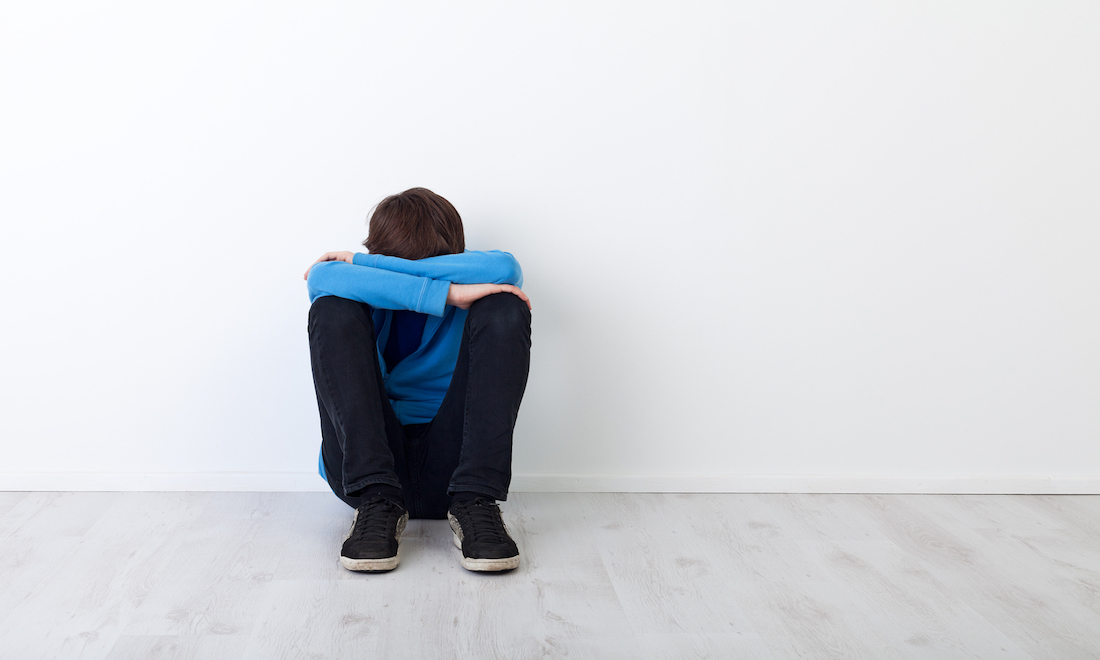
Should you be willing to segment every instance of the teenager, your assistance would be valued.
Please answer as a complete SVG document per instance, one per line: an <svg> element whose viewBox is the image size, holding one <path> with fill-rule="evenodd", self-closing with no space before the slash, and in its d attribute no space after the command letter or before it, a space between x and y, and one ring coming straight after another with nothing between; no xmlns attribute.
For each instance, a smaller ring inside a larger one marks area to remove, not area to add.
<svg viewBox="0 0 1100 660"><path fill-rule="evenodd" d="M340 554L341 565L353 571L386 571L397 567L400 536L409 518L448 519L466 570L499 571L518 567L519 551L504 525L497 502L506 500L510 481L513 432L529 372L531 337L531 305L522 287L520 263L508 252L466 250L461 216L448 201L424 188L414 188L380 201L370 219L365 253L327 252L305 274L311 304L308 331L322 437L318 470L336 495L356 511Z"/></svg>

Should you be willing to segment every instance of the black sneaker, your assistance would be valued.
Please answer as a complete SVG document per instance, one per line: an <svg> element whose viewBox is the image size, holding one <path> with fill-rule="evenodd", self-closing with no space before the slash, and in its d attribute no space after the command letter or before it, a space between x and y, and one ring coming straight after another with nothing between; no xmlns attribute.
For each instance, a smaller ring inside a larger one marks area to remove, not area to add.
<svg viewBox="0 0 1100 660"><path fill-rule="evenodd" d="M406 526L409 516L408 511L402 506L382 496L374 496L361 504L356 510L351 527L342 547L340 561L345 568L354 571L387 571L396 568L399 561L398 556L399 538Z"/></svg>
<svg viewBox="0 0 1100 660"><path fill-rule="evenodd" d="M462 567L472 571L502 571L516 568L519 564L519 552L515 543L508 534L502 519L501 512L495 501L483 498L476 498L472 500L453 503L448 512L448 520L454 533L454 544L462 550Z"/></svg>

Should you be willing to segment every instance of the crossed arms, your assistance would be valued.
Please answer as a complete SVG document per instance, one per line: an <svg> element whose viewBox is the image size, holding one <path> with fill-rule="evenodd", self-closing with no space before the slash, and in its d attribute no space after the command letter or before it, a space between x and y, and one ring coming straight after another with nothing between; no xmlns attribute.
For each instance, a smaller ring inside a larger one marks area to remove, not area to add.
<svg viewBox="0 0 1100 660"><path fill-rule="evenodd" d="M311 303L320 296L331 295L359 301L381 309L403 309L439 316L444 316L446 304L466 309L476 300L496 292L510 292L520 297L530 306L529 298L520 289L523 279L519 263L511 254L497 250L485 251L467 250L463 253L443 255L417 260L409 260L391 256L344 252L326 253L307 270L305 277Z"/></svg>

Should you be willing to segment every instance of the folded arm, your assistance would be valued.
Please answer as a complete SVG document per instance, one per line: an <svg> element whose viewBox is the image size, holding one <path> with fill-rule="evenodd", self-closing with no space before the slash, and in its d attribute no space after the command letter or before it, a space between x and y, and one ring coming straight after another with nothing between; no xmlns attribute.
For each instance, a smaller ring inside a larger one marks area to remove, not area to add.
<svg viewBox="0 0 1100 660"><path fill-rule="evenodd" d="M440 280L458 284L507 284L522 287L523 277L520 263L509 253L497 250L483 251L466 250L462 253L442 255L416 260L409 260L397 257L376 254L356 253L353 258L354 265L378 268L397 273Z"/></svg>
<svg viewBox="0 0 1100 660"><path fill-rule="evenodd" d="M409 310L436 316L444 316L451 281L414 275L376 267L356 265L334 260L315 263L309 270L306 282L311 303L321 296L330 295L359 301L380 309Z"/></svg>

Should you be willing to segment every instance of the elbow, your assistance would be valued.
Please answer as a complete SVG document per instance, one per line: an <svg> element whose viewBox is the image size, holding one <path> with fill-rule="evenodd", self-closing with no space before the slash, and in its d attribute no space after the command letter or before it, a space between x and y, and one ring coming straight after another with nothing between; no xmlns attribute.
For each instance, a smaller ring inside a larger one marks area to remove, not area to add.
<svg viewBox="0 0 1100 660"><path fill-rule="evenodd" d="M314 264L310 269L306 281L307 290L311 304L316 298L329 294L325 285L330 264L336 262L321 262Z"/></svg>
<svg viewBox="0 0 1100 660"><path fill-rule="evenodd" d="M316 301L316 299L325 295L326 295L324 291L312 285L307 281L307 292L309 300L311 304Z"/></svg>
<svg viewBox="0 0 1100 660"><path fill-rule="evenodd" d="M520 265L513 255L507 252L499 251L491 251L483 254L492 256L487 260L485 274L491 278L491 283L502 284L510 284L521 288L523 276Z"/></svg>
<svg viewBox="0 0 1100 660"><path fill-rule="evenodd" d="M508 260L507 283L522 288L523 276L521 267L518 261L510 254L508 254Z"/></svg>

